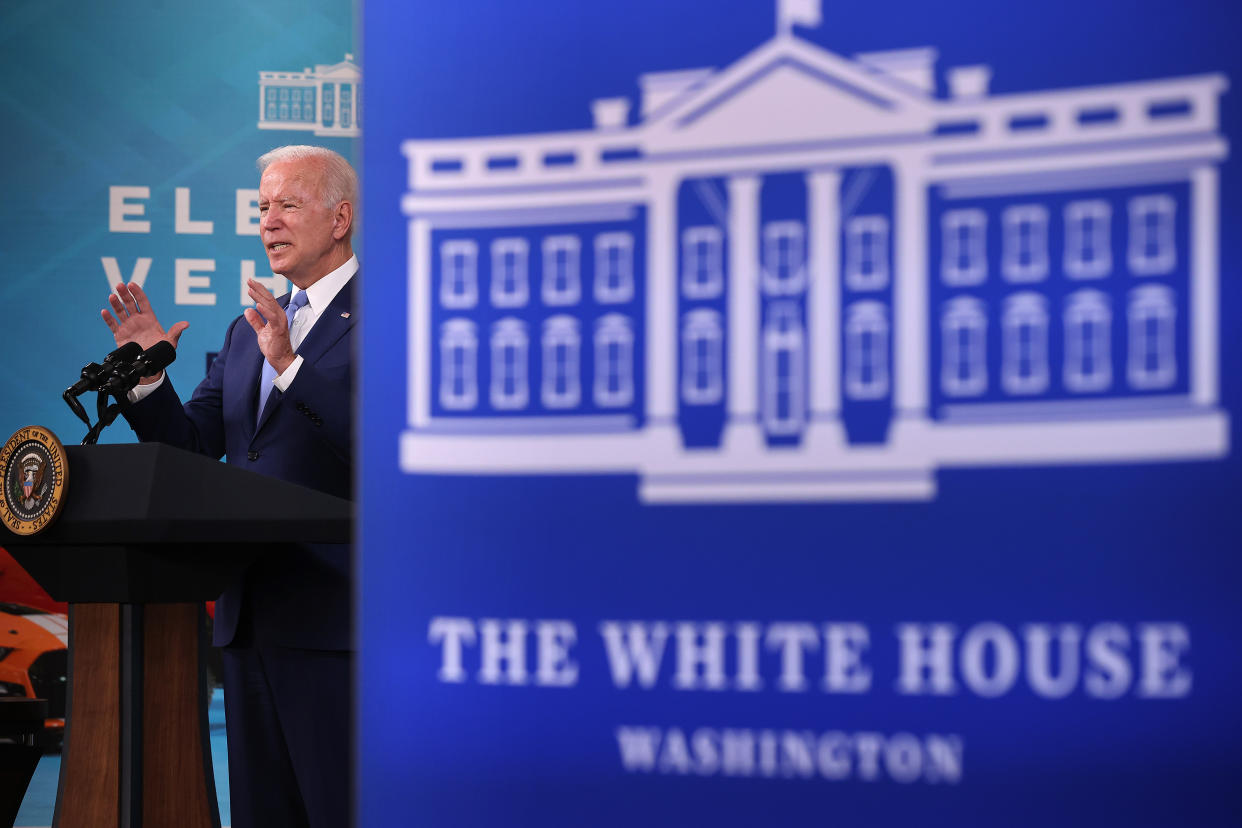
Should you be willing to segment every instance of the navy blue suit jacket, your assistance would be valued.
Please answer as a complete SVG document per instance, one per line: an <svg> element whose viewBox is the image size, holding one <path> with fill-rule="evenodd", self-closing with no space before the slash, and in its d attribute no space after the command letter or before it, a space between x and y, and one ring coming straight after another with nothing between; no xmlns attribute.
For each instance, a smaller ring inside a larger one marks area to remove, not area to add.
<svg viewBox="0 0 1242 828"><path fill-rule="evenodd" d="M124 412L141 441L159 441L217 458L224 456L229 464L346 498L352 497L352 439L353 289L356 273L322 314L296 351L305 360L287 391L273 390L257 423L255 415L263 360L254 331L244 317L235 318L207 375L184 406L167 378L160 388ZM318 545L274 547L249 569L243 581L224 591L216 605L213 643L223 647L233 640L243 613L247 613L256 639L293 648L351 650L351 566L349 545ZM287 294L278 300L284 307L291 297Z"/></svg>

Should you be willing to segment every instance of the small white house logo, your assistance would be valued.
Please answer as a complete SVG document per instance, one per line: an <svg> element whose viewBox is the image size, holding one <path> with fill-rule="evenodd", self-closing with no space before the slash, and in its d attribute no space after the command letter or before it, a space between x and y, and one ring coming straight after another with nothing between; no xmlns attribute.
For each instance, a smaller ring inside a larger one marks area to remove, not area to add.
<svg viewBox="0 0 1242 828"><path fill-rule="evenodd" d="M343 61L329 65L319 64L312 69L308 67L299 72L259 72L259 129L269 129L313 131L316 136L355 137L359 135L360 114L359 109L361 73L351 54L345 54Z"/></svg>
<svg viewBox="0 0 1242 828"><path fill-rule="evenodd" d="M1218 114L1228 79L1218 74L992 96L989 66L939 67L934 47L843 56L802 39L793 28L820 24L818 0L779 0L776 36L727 66L643 74L634 117L629 98L594 101L594 130L404 142L409 184L401 204L409 224L409 392L399 460L408 473L520 474L637 473L640 499L649 502L932 499L938 468L997 465L1109 463L1218 458L1228 453L1228 413L1219 405L1218 168L1229 152Z"/></svg>

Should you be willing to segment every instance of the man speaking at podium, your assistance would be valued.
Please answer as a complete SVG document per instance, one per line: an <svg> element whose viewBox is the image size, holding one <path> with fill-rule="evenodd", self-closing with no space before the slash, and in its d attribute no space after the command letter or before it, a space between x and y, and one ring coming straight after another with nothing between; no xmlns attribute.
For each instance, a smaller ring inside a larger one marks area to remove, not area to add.
<svg viewBox="0 0 1242 828"><path fill-rule="evenodd" d="M160 441L215 457L250 470L349 499L352 486L352 378L353 278L359 266L350 246L358 187L355 171L341 155L320 147L286 146L260 157L260 233L272 270L293 282L294 292L277 300L263 285L251 279L248 294L257 304L231 323L218 356L186 404L163 374L143 378L125 415L142 441ZM222 648L233 828L304 826L340 828L349 824L351 777L351 565L348 545L313 545L263 557L217 601L213 643ZM175 346L188 322L163 329L140 286L119 284L102 314L118 345L135 340L144 350L164 338Z"/></svg>

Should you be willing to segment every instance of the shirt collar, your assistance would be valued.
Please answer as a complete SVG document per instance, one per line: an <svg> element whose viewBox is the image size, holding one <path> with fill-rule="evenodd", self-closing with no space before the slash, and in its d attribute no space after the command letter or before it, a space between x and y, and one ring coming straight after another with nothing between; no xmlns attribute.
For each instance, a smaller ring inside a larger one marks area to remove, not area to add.
<svg viewBox="0 0 1242 828"><path fill-rule="evenodd" d="M343 287L356 273L359 269L359 263L356 255L351 257L348 261L333 271L318 280L305 290L309 304L316 317L324 311Z"/></svg>

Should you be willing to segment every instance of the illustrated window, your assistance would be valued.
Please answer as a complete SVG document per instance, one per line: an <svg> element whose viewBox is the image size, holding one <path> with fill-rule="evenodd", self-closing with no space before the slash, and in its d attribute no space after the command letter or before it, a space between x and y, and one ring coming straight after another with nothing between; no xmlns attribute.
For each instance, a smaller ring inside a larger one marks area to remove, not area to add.
<svg viewBox="0 0 1242 828"><path fill-rule="evenodd" d="M1067 276L1076 279L1091 279L1106 277L1112 271L1111 227L1111 206L1106 200L1072 202L1065 207L1065 222L1066 238L1064 256L1064 269Z"/></svg>
<svg viewBox="0 0 1242 828"><path fill-rule="evenodd" d="M942 246L941 277L945 284L953 286L977 285L983 282L987 275L986 246L986 215L982 209L959 209L945 212L942 216Z"/></svg>
<svg viewBox="0 0 1242 828"><path fill-rule="evenodd" d="M493 306L503 308L512 308L526 306L529 296L528 259L528 242L523 238L500 238L493 241L491 245L492 262L490 296Z"/></svg>
<svg viewBox="0 0 1242 828"><path fill-rule="evenodd" d="M1076 393L1105 391L1112 383L1111 346L1111 310L1109 300L1103 292L1092 290L1080 290L1067 297L1064 313L1065 348L1064 383L1067 389Z"/></svg>
<svg viewBox="0 0 1242 828"><path fill-rule="evenodd" d="M579 267L580 241L576 236L551 236L544 239L542 244L543 264L542 301L549 306L577 304L581 297L581 291Z"/></svg>
<svg viewBox="0 0 1242 828"><path fill-rule="evenodd" d="M1132 273L1143 276L1168 274L1175 269L1177 261L1174 230L1176 203L1172 197L1164 194L1134 197L1129 202L1130 229L1128 251L1128 264Z"/></svg>
<svg viewBox="0 0 1242 828"><path fill-rule="evenodd" d="M453 309L462 309L474 307L477 302L477 245L473 240L457 239L443 242L441 246L441 280L440 299L443 307Z"/></svg>
<svg viewBox="0 0 1242 828"><path fill-rule="evenodd" d="M806 280L804 225L797 221L778 221L765 224L763 232L763 290L770 295L790 295L800 293L805 288Z"/></svg>
<svg viewBox="0 0 1242 828"><path fill-rule="evenodd" d="M849 398L859 400L871 400L885 397L889 392L888 350L889 328L887 309L881 302L865 301L851 304L846 312L845 333L845 391Z"/></svg>
<svg viewBox="0 0 1242 828"><path fill-rule="evenodd" d="M1019 205L1005 209L1002 215L1003 239L1002 273L1007 280L1013 282L1029 282L1042 280L1048 276L1048 258L1047 209L1040 205Z"/></svg>
<svg viewBox="0 0 1242 828"><path fill-rule="evenodd" d="M335 120L335 92L333 84L325 84L322 88L323 113L322 124L325 127L332 127Z"/></svg>
<svg viewBox="0 0 1242 828"><path fill-rule="evenodd" d="M846 225L846 266L845 279L847 287L854 290L869 290L882 289L889 284L889 219L884 216L859 216L849 219Z"/></svg>
<svg viewBox="0 0 1242 828"><path fill-rule="evenodd" d="M1027 292L1008 297L1005 302L1002 317L1002 386L1007 393L1017 395L1037 394L1047 390L1049 381L1048 358L1048 317L1046 300L1038 294Z"/></svg>
<svg viewBox="0 0 1242 828"><path fill-rule="evenodd" d="M449 410L469 410L477 406L477 343L476 328L473 322L463 319L454 319L442 324L440 342L441 364L440 387L440 405Z"/></svg>
<svg viewBox="0 0 1242 828"><path fill-rule="evenodd" d="M628 318L619 314L607 314L598 321L595 332L595 362L594 397L596 405L602 407L618 407L630 405L634 396L633 363L634 335Z"/></svg>
<svg viewBox="0 0 1242 828"><path fill-rule="evenodd" d="M683 401L692 405L707 405L717 403L723 398L723 330L720 313L710 309L698 309L685 314L682 329L682 367L681 388Z"/></svg>
<svg viewBox="0 0 1242 828"><path fill-rule="evenodd" d="M1129 339L1128 346L1127 377L1131 388L1149 390L1167 388L1175 383L1177 375L1175 340L1175 327L1176 309L1172 290L1162 285L1147 285L1131 292L1127 310Z"/></svg>
<svg viewBox="0 0 1242 828"><path fill-rule="evenodd" d="M581 396L579 364L580 340L578 321L571 317L562 315L550 318L544 324L542 336L542 372L541 399L544 407L556 409L573 408L580 404Z"/></svg>
<svg viewBox="0 0 1242 828"><path fill-rule="evenodd" d="M762 415L764 427L768 433L776 435L789 435L798 433L803 427L805 416L804 368L805 364L805 340L800 308L793 302L778 302L769 307L762 334L762 343L764 374Z"/></svg>
<svg viewBox="0 0 1242 828"><path fill-rule="evenodd" d="M719 296L723 289L723 240L720 228L713 225L684 228L682 235L682 290L685 297L692 299L709 299Z"/></svg>
<svg viewBox="0 0 1242 828"><path fill-rule="evenodd" d="M349 128L352 124L352 86L349 84L341 84L340 89L340 128Z"/></svg>
<svg viewBox="0 0 1242 828"><path fill-rule="evenodd" d="M492 407L501 410L517 410L525 408L529 401L528 378L528 337L525 324L516 318L506 318L498 321L493 327L490 344L491 356L491 375L489 399Z"/></svg>
<svg viewBox="0 0 1242 828"><path fill-rule="evenodd" d="M633 237L629 232L602 233L595 238L595 298L600 303L619 303L628 302L634 295L633 260Z"/></svg>
<svg viewBox="0 0 1242 828"><path fill-rule="evenodd" d="M958 397L979 396L987 390L986 341L987 322L983 303L971 297L960 297L946 303L941 318L941 341L942 345L941 388L946 395Z"/></svg>

